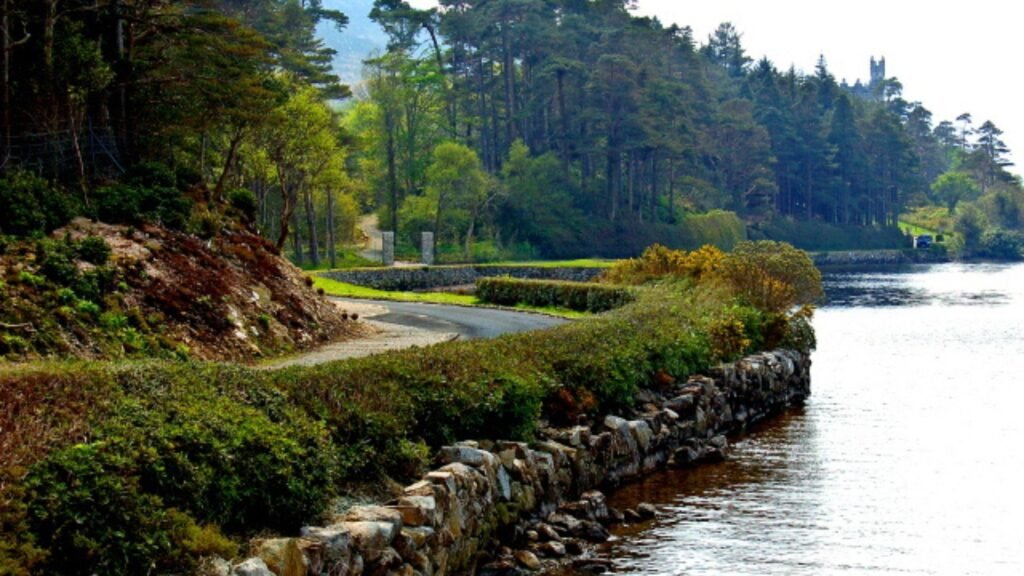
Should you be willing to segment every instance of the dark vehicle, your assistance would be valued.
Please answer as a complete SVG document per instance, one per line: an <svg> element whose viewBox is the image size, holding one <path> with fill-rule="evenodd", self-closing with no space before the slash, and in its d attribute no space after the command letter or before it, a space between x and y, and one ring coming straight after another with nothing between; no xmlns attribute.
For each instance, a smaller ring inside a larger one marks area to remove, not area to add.
<svg viewBox="0 0 1024 576"><path fill-rule="evenodd" d="M931 247L933 242L933 237L930 235L920 235L915 238L914 245L916 249L927 249Z"/></svg>

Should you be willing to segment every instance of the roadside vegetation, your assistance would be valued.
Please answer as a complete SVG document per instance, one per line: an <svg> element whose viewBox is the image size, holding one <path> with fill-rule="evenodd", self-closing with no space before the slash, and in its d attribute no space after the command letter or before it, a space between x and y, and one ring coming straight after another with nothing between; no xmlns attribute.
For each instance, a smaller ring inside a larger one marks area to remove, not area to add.
<svg viewBox="0 0 1024 576"><path fill-rule="evenodd" d="M325 295L342 298L427 303L474 307L496 306L497 303L486 301L474 294L468 294L449 291L401 291L383 290L342 282L321 276L315 276L313 282L317 290L323 290ZM505 306L528 312L535 312L572 319L582 318L586 316L585 312L571 309L567 307L545 304L534 305L524 302L515 302Z"/></svg>
<svg viewBox="0 0 1024 576"><path fill-rule="evenodd" d="M806 350L814 346L809 306L820 294L820 276L805 254L778 244L742 244L731 255L709 248L691 254L654 247L641 258L611 267L609 279L636 286L637 300L609 313L547 331L476 342L459 342L314 367L265 372L231 365L175 362L55 363L14 366L0 374L0 573L124 574L186 571L206 554L232 555L246 536L265 530L290 533L328 508L329 501L354 483L414 477L426 463L433 448L460 438L530 439L539 419L566 424L610 412L627 413L638 390L681 379L754 350L783 346Z"/></svg>

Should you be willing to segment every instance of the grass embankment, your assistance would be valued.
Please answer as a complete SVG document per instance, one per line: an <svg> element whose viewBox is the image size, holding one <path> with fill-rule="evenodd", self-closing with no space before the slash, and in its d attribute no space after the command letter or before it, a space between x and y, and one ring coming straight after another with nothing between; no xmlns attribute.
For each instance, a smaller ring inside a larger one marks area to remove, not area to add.
<svg viewBox="0 0 1024 576"><path fill-rule="evenodd" d="M498 307L494 304L485 302L473 295L441 292L386 291L342 282L321 276L314 276L314 288L323 289L328 296L344 298L439 304L474 307ZM547 314L572 319L586 318L587 313L556 306L533 306L525 304L518 304L512 307L518 310Z"/></svg>
<svg viewBox="0 0 1024 576"><path fill-rule="evenodd" d="M45 364L0 370L0 573L117 574L188 572L203 554L232 555L238 541L267 530L290 533L325 509L346 483L415 476L426 463L430 449L459 438L529 439L541 416L555 423L578 422L581 417L630 410L639 389L667 384L748 352L781 344L806 349L814 339L802 317L788 318L778 310L789 310L803 287L789 281L814 268L804 254L794 275L792 260L762 250L723 259L719 253L703 252L693 257L658 251L654 267L640 261L618 269L618 279L644 279L674 265L679 280L641 291L638 301L610 313L543 332L507 336L495 340L454 343L314 367L265 372L224 364L158 362Z"/></svg>

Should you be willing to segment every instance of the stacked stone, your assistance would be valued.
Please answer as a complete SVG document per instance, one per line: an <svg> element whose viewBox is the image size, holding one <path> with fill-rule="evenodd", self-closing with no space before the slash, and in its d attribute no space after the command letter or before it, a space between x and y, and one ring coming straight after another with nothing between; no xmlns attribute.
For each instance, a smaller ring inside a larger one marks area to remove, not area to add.
<svg viewBox="0 0 1024 576"><path fill-rule="evenodd" d="M641 521L654 515L650 506L623 513L610 509L597 488L611 488L666 466L691 466L703 461L723 458L729 444L725 437L801 401L809 395L809 358L789 350L756 355L716 370L711 377L695 377L660 391L643 391L639 415L631 420L608 415L599 426L540 430L541 439L532 446L514 442L465 442L439 450L439 468L404 490L402 496L387 506L356 507L327 527L305 527L299 538L261 540L253 543L254 558L222 573L240 576L359 576L434 576L464 574L517 574L586 550L584 543L602 541L608 537L606 525L625 521ZM601 569L601 562L584 558L576 563Z"/></svg>

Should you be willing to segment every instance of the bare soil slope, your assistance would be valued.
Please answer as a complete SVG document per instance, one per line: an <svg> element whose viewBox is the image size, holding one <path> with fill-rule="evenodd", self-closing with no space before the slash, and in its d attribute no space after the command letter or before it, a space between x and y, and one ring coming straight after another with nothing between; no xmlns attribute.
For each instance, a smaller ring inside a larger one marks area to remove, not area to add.
<svg viewBox="0 0 1024 576"><path fill-rule="evenodd" d="M314 291L303 272L276 254L272 245L249 231L224 228L208 240L147 224L138 228L107 225L79 219L44 242L21 242L9 246L0 257L0 279L3 298L0 302L0 353L11 359L29 359L44 356L67 356L89 358L174 355L206 360L246 361L265 356L298 351L360 335L370 329L350 320L342 310ZM99 237L110 247L110 257L99 266L77 256L84 239ZM55 262L70 262L61 268Z"/></svg>

